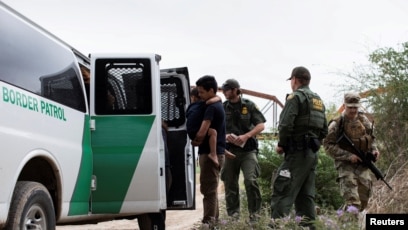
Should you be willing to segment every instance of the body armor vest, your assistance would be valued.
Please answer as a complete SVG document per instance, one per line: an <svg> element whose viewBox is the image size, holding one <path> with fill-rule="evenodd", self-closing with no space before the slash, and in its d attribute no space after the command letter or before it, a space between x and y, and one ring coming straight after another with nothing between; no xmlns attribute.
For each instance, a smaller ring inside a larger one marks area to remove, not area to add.
<svg viewBox="0 0 408 230"><path fill-rule="evenodd" d="M325 108L323 103L320 97L315 93L308 91L309 90L298 89L298 91L302 93L305 97L308 103L303 103L299 110L300 114L295 120L295 126L301 130L294 130L298 133L302 133L303 130L307 131L308 130L321 130L324 128L325 118ZM319 135L316 132L315 135Z"/></svg>
<svg viewBox="0 0 408 230"><path fill-rule="evenodd" d="M340 122L339 126L343 125L343 127L339 127L339 131L343 130L347 136L351 139L357 149L359 149L363 152L365 153L369 151L372 151L372 145L374 138L371 134L372 133L371 129L372 128L368 126L370 124L364 124L362 115L358 115L358 118L352 121L341 118L339 118L344 120ZM341 148L352 152L353 148L350 146L339 143ZM341 133L338 135L342 135ZM369 127L364 126L366 125Z"/></svg>

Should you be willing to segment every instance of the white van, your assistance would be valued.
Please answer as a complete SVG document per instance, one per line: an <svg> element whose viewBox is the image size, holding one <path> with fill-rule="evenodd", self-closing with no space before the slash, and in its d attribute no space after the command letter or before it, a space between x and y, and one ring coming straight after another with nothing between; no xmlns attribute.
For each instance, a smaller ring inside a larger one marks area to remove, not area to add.
<svg viewBox="0 0 408 230"><path fill-rule="evenodd" d="M1 92L0 109L0 229L55 229L55 225L78 222L88 223L111 219L126 218L138 218L140 229L164 229L163 212L170 209L195 209L195 165L185 127L185 111L189 103L189 83L187 67L159 71L160 56L153 54L93 54L88 58L0 1L0 88ZM166 178L165 148L162 133L162 120L168 124L169 166L173 179L167 193L166 189ZM90 72L90 85L85 84L80 68Z"/></svg>

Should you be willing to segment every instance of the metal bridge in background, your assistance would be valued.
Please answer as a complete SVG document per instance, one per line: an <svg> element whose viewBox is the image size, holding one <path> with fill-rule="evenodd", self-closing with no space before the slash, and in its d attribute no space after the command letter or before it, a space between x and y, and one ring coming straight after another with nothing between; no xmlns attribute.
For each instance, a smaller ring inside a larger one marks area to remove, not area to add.
<svg viewBox="0 0 408 230"><path fill-rule="evenodd" d="M272 110L272 119L271 119L272 123L272 130L277 130L278 122L278 106L283 109L284 105L282 103L276 96L246 89L242 88L240 88L242 94L251 96L267 100L267 103L262 107L261 112L265 115L271 108ZM262 133L260 136L268 135L268 137L270 133ZM222 92L222 88L218 88L218 92ZM268 121L270 117L265 116Z"/></svg>
<svg viewBox="0 0 408 230"><path fill-rule="evenodd" d="M240 88L242 94L251 96L267 100L266 104L260 110L265 116L267 120L271 119L273 132L263 132L262 133L258 135L258 139L271 139L277 136L277 133L273 133L277 132L278 122L278 105L281 109L285 106L284 105L276 96L260 92L250 90L242 88ZM271 108L272 110L272 117L268 117L267 118L266 114ZM219 86L218 91L218 92L222 92L221 86L220 88ZM191 89L195 87L196 86L190 86Z"/></svg>

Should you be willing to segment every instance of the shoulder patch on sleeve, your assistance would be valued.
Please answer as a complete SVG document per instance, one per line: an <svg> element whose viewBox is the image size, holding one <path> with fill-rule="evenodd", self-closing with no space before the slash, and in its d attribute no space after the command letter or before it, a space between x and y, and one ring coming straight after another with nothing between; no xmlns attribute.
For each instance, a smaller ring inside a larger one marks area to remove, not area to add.
<svg viewBox="0 0 408 230"><path fill-rule="evenodd" d="M292 93L288 95L287 96L286 100L292 100L290 99L294 98L294 94Z"/></svg>

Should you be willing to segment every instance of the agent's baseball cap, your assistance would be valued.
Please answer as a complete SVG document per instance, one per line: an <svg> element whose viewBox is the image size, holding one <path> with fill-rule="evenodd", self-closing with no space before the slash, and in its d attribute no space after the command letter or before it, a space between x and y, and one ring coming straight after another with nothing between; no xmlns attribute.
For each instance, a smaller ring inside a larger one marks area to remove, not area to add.
<svg viewBox="0 0 408 230"><path fill-rule="evenodd" d="M222 86L222 90L227 90L236 88L239 89L240 87L239 82L237 80L233 79L228 79Z"/></svg>
<svg viewBox="0 0 408 230"><path fill-rule="evenodd" d="M302 66L297 66L299 67L295 67L292 71L292 72L291 76L286 80L290 80L294 77L301 79L310 80L311 78L311 77L310 73L308 69Z"/></svg>
<svg viewBox="0 0 408 230"><path fill-rule="evenodd" d="M346 107L360 107L360 95L356 92L349 92L344 95L344 103Z"/></svg>

